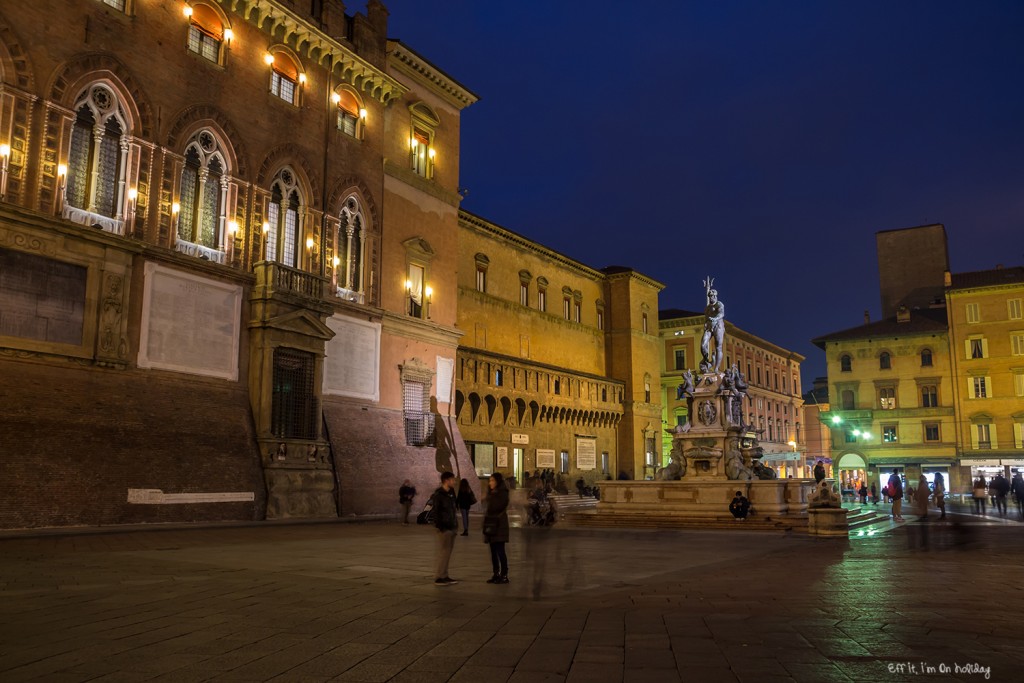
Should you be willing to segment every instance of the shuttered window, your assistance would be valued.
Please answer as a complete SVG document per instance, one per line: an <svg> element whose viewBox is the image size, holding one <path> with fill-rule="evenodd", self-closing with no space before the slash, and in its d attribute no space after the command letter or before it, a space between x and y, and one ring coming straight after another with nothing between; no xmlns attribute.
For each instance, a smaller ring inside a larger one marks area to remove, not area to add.
<svg viewBox="0 0 1024 683"><path fill-rule="evenodd" d="M403 385L404 392L403 401L403 407L406 441L408 445L419 446L434 446L434 416L429 409L429 387L428 383L406 380Z"/></svg>

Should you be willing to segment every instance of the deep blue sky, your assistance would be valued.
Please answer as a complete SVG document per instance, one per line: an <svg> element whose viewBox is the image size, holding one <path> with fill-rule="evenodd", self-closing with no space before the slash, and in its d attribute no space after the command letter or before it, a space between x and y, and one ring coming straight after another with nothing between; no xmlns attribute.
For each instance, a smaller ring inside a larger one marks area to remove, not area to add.
<svg viewBox="0 0 1024 683"><path fill-rule="evenodd" d="M880 310L874 232L935 222L946 224L953 271L1024 264L1024 2L863 1L625 2L454 0L383 0L391 13L389 31L482 98L462 113L461 185L470 190L463 207L594 267L628 265L665 283L660 307L703 309L702 276L712 273L733 324L808 357L802 372L805 385L824 372L824 358L810 338L862 323L865 308L877 320Z"/></svg>

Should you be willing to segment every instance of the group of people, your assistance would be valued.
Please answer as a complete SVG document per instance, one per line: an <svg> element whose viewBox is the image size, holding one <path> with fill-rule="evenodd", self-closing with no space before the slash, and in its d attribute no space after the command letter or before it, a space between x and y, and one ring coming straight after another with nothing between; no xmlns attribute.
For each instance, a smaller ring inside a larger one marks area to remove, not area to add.
<svg viewBox="0 0 1024 683"><path fill-rule="evenodd" d="M914 511L918 516L923 518L927 516L929 500L934 500L935 507L940 511L940 519L944 519L946 515L945 496L946 490L944 478L941 473L934 473L934 487L930 488L929 483L924 474L919 475L916 488L909 483L904 493L903 481L898 470L893 470L882 493L892 501L891 513L894 521L906 521L902 514L902 504L905 496L914 506Z"/></svg>
<svg viewBox="0 0 1024 683"><path fill-rule="evenodd" d="M462 521L462 536L468 536L469 520L469 509L478 502L467 479L463 478L456 487L456 477L451 471L441 473L440 487L431 496L433 522L438 538L435 577L435 584L442 586L459 583L449 575L449 563L459 526L460 512ZM509 503L509 489L502 474L494 473L489 478L482 529L485 542L489 545L493 573L487 584L509 584L507 556L505 546L509 540L509 522L507 514ZM407 479L399 489L400 501L404 511L403 523L408 524L409 509L416 494L415 489Z"/></svg>
<svg viewBox="0 0 1024 683"><path fill-rule="evenodd" d="M1001 516L1007 516L1007 500L1011 491L1015 500L1020 515L1024 519L1024 478L1019 471L1014 473L1010 482L1000 472L987 483L983 474L974 483L972 489L972 497L974 502L976 514L985 515L987 499L991 499L993 505Z"/></svg>

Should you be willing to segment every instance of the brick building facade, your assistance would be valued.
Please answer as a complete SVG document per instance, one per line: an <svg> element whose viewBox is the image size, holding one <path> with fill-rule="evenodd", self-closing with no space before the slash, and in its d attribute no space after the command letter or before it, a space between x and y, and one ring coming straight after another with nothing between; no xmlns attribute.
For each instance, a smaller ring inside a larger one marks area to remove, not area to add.
<svg viewBox="0 0 1024 683"><path fill-rule="evenodd" d="M400 480L411 477L423 493L433 488L438 470L473 471L456 424L447 415L456 351L459 117L477 97L400 42L387 39L387 10L375 0L361 13L346 14L343 2L95 0L43 0L0 7L0 402L17 408L0 414L1 527L392 513Z"/></svg>

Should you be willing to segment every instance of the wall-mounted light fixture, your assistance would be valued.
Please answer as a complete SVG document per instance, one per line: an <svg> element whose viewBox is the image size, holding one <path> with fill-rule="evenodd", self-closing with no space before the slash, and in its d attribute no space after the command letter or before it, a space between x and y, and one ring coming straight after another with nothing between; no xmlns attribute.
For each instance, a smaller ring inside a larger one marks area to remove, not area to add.
<svg viewBox="0 0 1024 683"><path fill-rule="evenodd" d="M134 221L136 210L138 191L135 187L128 188L127 199L128 200L126 209L125 234L129 234L134 231Z"/></svg>
<svg viewBox="0 0 1024 683"><path fill-rule="evenodd" d="M339 93L335 92L334 91L331 95L331 101L336 105L337 105L341 102L341 97Z"/></svg>
<svg viewBox="0 0 1024 683"><path fill-rule="evenodd" d="M307 237L306 242L306 248L310 250L312 250L315 244L313 237L309 236L311 237Z"/></svg>
<svg viewBox="0 0 1024 683"><path fill-rule="evenodd" d="M428 155L430 159L434 159L436 155L435 149L431 146L428 150Z"/></svg>
<svg viewBox="0 0 1024 683"><path fill-rule="evenodd" d="M233 30L229 28L225 28L223 33L223 37L226 42L230 45L230 44L234 37Z"/></svg>
<svg viewBox="0 0 1024 683"><path fill-rule="evenodd" d="M191 18L193 14L193 8L190 4L185 4L183 8L183 13L186 18Z"/></svg>
<svg viewBox="0 0 1024 683"><path fill-rule="evenodd" d="M8 167L10 154L11 150L9 144L3 143L5 144L0 144L0 200L5 199L8 179Z"/></svg>
<svg viewBox="0 0 1024 683"><path fill-rule="evenodd" d="M66 164L59 164L57 168L57 182L56 195L54 204L55 208L55 214L59 215L62 212L65 199L67 174L68 170Z"/></svg>
<svg viewBox="0 0 1024 683"><path fill-rule="evenodd" d="M177 232L177 226L180 215L180 204L177 202L173 202L171 206L171 230L172 234L176 236Z"/></svg>
<svg viewBox="0 0 1024 683"><path fill-rule="evenodd" d="M264 62L269 66L271 66L274 64L275 58L273 54L269 52L266 52L263 57Z"/></svg>
<svg viewBox="0 0 1024 683"><path fill-rule="evenodd" d="M364 122L367 118L367 114L368 115L367 109L363 108L359 108L359 116Z"/></svg>
<svg viewBox="0 0 1024 683"><path fill-rule="evenodd" d="M300 85L305 85L307 81L307 77L305 73L300 73L298 76L298 81Z"/></svg>

